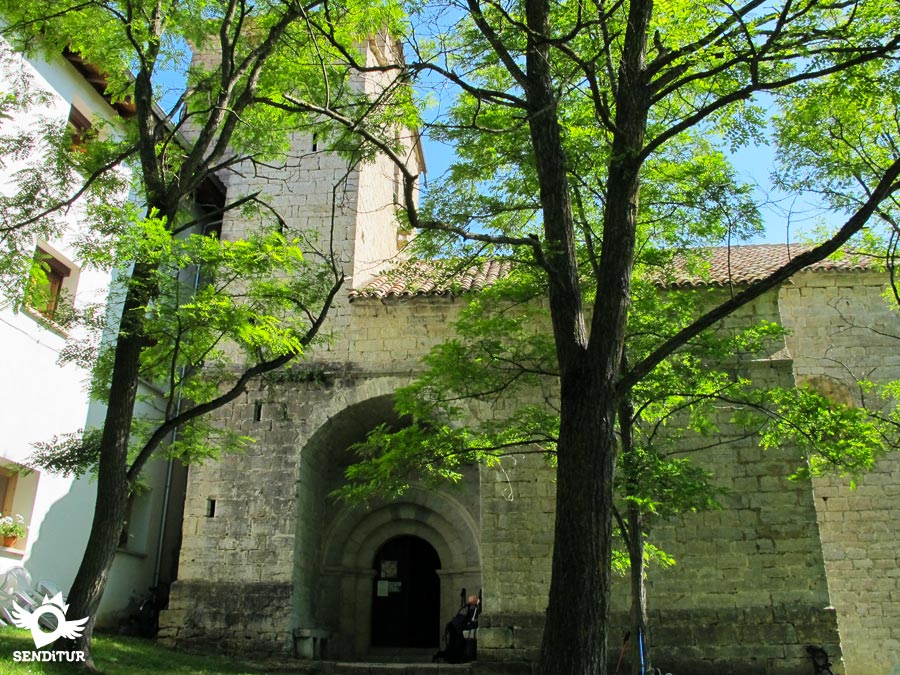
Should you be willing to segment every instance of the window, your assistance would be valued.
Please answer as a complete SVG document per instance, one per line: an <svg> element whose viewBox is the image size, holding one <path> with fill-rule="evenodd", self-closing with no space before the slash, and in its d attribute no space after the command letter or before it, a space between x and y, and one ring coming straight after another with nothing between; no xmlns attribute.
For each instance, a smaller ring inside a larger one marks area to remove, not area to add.
<svg viewBox="0 0 900 675"><path fill-rule="evenodd" d="M14 518L19 514L23 517L26 527L26 534L18 539L12 548L1 548L4 557L20 555L24 552L32 530L32 517L40 472L0 459L0 507L3 516L10 516Z"/></svg>
<svg viewBox="0 0 900 675"><path fill-rule="evenodd" d="M67 310L73 308L79 268L58 253L45 243L41 243L35 248L31 277L28 284L26 299L26 306L54 324L61 324L65 322Z"/></svg>
<svg viewBox="0 0 900 675"><path fill-rule="evenodd" d="M15 494L15 488L18 474L5 467L0 467L0 512L4 515L11 514L13 507L13 498Z"/></svg>
<svg viewBox="0 0 900 675"><path fill-rule="evenodd" d="M71 142L71 149L83 152L85 144L89 136L92 124L89 119L75 107L71 106L68 120L68 126Z"/></svg>
<svg viewBox="0 0 900 675"><path fill-rule="evenodd" d="M126 507L125 521L118 540L118 551L140 556L146 555L149 542L150 531L151 501L152 491L148 489L142 489L129 495Z"/></svg>

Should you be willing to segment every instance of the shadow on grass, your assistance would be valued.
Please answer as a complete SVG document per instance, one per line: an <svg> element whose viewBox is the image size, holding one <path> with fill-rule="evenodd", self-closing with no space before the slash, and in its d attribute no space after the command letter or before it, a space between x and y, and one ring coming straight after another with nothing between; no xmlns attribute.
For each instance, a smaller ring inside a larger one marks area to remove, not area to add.
<svg viewBox="0 0 900 675"><path fill-rule="evenodd" d="M94 635L93 644L93 653L96 666L106 675L225 675L265 675L269 670L248 668L246 664L237 663L232 659L210 655L187 654L161 647L148 640L119 636ZM48 663L14 662L14 651L33 652L34 646L30 631L8 628L0 628L0 674L5 675L53 675L76 672L76 666ZM52 652L53 644L45 649Z"/></svg>

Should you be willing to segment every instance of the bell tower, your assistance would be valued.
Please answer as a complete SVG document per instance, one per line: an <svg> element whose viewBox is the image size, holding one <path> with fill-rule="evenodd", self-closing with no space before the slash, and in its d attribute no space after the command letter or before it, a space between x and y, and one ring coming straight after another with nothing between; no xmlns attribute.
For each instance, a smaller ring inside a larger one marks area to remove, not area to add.
<svg viewBox="0 0 900 675"><path fill-rule="evenodd" d="M402 171L386 155L355 162L329 149L328 140L311 133L298 131L290 135L290 150L283 156L264 165L244 163L219 175L227 189L228 203L255 193L283 219L287 233L301 238L311 255L335 255L347 276L347 289L363 286L397 258L405 240L397 215L403 201ZM401 46L380 33L358 46L361 62L368 66L384 65L400 57ZM416 174L424 171L424 162L418 131L397 127L394 139L409 170ZM264 211L255 219L237 211L225 215L222 231L223 238L235 239L264 224L272 215ZM370 72L352 75L351 86L374 97L391 84L392 71Z"/></svg>

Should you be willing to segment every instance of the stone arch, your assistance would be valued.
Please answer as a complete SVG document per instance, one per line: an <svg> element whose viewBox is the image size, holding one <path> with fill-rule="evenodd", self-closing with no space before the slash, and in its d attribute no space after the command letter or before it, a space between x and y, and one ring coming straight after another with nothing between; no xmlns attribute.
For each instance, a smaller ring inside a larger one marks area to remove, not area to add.
<svg viewBox="0 0 900 675"><path fill-rule="evenodd" d="M433 531L434 540L422 536L435 547L445 564L458 568L480 566L478 547L477 525L474 518L457 499L447 493L412 487L396 500L367 509L343 508L331 523L323 551L323 562L329 566L354 567L366 563L385 536L392 534L419 534L409 528ZM457 518L459 522L452 522L451 518Z"/></svg>
<svg viewBox="0 0 900 675"><path fill-rule="evenodd" d="M406 535L419 537L431 545L438 554L442 564L439 574L441 583L441 616L451 616L458 607L460 589L465 588L475 591L481 586L479 537L475 519L460 501L445 493L412 488L395 502L384 503L367 510L348 507L342 510L331 524L323 552L323 572L328 580L322 585L341 597L341 613L333 618L341 651L358 657L365 653L371 641L369 618L371 611L373 577L372 562L379 547L393 538Z"/></svg>
<svg viewBox="0 0 900 675"><path fill-rule="evenodd" d="M410 379L396 376L386 376L356 381L352 386L342 389L336 389L330 392L327 401L320 402L309 415L304 424L308 434L306 442L301 442L302 452L315 453L322 451L322 441L330 432L329 426L343 424L350 420L356 419L365 414L367 407L381 403L390 403L394 392L399 388L410 383Z"/></svg>
<svg viewBox="0 0 900 675"><path fill-rule="evenodd" d="M407 535L417 536L432 546L441 560L441 614L450 616L457 607L460 587L475 589L481 586L478 521L478 472L473 470L466 483L468 490L455 495L413 487L397 501L377 503L366 508L351 506L329 499L328 494L340 485L344 468L351 460L346 447L361 440L375 426L385 423L399 427L403 423L393 410L392 391L401 384L396 377L367 381L352 390L340 392L317 414L319 425L302 445L298 470L296 534L294 539L293 620L295 635L328 635L330 656L342 658L362 658L370 646L370 618L374 572L372 565L377 549L393 537Z"/></svg>

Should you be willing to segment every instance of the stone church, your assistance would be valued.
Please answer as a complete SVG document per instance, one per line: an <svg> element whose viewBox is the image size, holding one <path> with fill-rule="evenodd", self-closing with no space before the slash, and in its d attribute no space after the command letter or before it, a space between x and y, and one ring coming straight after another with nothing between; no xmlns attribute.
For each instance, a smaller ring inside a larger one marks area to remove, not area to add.
<svg viewBox="0 0 900 675"><path fill-rule="evenodd" d="M412 489L394 501L357 508L331 498L353 456L347 450L380 423L396 423L391 394L414 378L428 349L451 335L451 324L466 300L505 273L501 264L487 263L448 282L424 278L413 285L380 275L400 258L403 241L395 215L401 180L387 160L356 166L318 148L314 137L296 134L293 159L282 167L223 175L229 201L260 189L294 228L332 233L352 285L330 317L333 340L295 367L266 380L221 412L222 421L258 440L245 452L189 469L178 574L162 619L161 639L175 645L210 644L235 652L362 661L375 649L437 649L444 622L458 610L461 594L483 592L484 613L478 635L479 664L532 661L539 646L550 574L555 488L552 468L532 456L510 457L498 468L471 467L461 485L439 490ZM722 425L722 442L699 459L729 491L722 510L684 515L655 527L655 540L678 561L672 568L651 570L649 593L655 658L659 666L681 675L813 673L806 645L823 646L840 674L895 675L900 672L900 459L887 456L851 490L841 479L787 480L800 458L792 448L763 451L756 440ZM764 318L779 322L790 331L779 349L749 365L754 378L780 384L811 383L854 400L858 377L882 381L900 377L900 321L882 296L887 278L864 265L844 261L819 264L764 296L730 322ZM752 281L785 262L792 251L783 245L759 245L712 252L711 291ZM626 579L616 593L610 652L617 657L629 601ZM254 225L235 213L223 222L222 237L233 238ZM407 138L411 168L425 168L417 138ZM373 64L386 46L372 39L367 54Z"/></svg>

